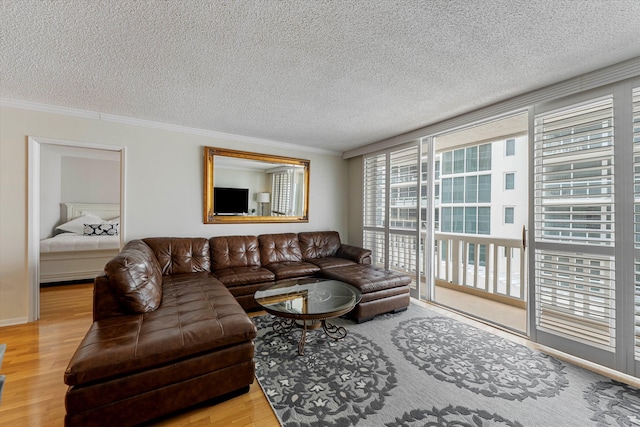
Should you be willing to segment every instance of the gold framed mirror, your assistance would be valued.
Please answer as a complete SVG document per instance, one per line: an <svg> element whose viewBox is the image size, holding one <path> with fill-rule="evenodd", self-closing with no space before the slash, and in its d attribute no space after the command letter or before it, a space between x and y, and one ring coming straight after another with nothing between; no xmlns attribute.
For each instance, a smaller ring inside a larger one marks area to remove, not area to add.
<svg viewBox="0 0 640 427"><path fill-rule="evenodd" d="M257 223L308 222L309 179L310 160L300 159L204 146L204 223L212 224L219 223Z"/></svg>

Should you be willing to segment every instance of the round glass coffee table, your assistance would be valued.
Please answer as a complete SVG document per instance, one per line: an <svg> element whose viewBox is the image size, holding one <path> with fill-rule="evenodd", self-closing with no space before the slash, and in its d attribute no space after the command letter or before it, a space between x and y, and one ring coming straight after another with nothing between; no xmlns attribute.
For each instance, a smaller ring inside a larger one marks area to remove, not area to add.
<svg viewBox="0 0 640 427"><path fill-rule="evenodd" d="M302 328L302 334L298 344L298 354L303 355L307 330L322 328L327 335L336 340L344 338L347 334L347 330L343 326L337 327L327 322L327 319L335 318L345 314L352 310L361 301L361 292L354 287L341 281L315 278L316 279L305 279L283 280L258 290L255 294L255 299L264 310L282 319L276 321L273 325L274 331L281 335L287 333L296 326Z"/></svg>

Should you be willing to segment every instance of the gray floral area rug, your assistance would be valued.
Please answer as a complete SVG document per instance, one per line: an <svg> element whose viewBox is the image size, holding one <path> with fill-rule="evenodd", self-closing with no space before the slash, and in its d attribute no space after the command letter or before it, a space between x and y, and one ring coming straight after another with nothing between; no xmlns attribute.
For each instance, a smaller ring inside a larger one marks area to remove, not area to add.
<svg viewBox="0 0 640 427"><path fill-rule="evenodd" d="M348 329L348 335L339 342L327 337L321 329L308 332L303 356L297 353L301 330L296 328L282 336L271 328L276 317L269 315L253 318L259 330L256 342L256 376L283 426L376 426L399 427L434 426L563 426L640 426L640 390L561 361L458 321L437 314L412 303L406 312L380 316L361 325L341 318L330 322Z"/></svg>

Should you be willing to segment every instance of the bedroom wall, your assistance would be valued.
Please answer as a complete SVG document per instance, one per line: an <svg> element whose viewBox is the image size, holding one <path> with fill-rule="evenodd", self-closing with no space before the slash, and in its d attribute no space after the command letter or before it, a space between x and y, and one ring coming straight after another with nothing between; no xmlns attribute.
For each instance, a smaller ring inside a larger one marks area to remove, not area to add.
<svg viewBox="0 0 640 427"><path fill-rule="evenodd" d="M106 203L120 203L120 166L119 161L86 158L71 156L62 156L61 191L61 202Z"/></svg>
<svg viewBox="0 0 640 427"><path fill-rule="evenodd" d="M347 196L344 184L348 179L347 161L336 155L292 149L288 146L267 145L251 139L235 140L201 132L188 133L70 115L5 107L0 107L0 235L0 326L26 321L28 313L28 270L31 260L27 260L28 156L27 139L29 135L75 141L122 146L126 147L125 170L126 177L125 194L124 240L154 236L204 236L290 232L334 229L339 231L348 244L348 227ZM307 159L311 160L309 222L298 224L203 224L203 149L204 145Z"/></svg>

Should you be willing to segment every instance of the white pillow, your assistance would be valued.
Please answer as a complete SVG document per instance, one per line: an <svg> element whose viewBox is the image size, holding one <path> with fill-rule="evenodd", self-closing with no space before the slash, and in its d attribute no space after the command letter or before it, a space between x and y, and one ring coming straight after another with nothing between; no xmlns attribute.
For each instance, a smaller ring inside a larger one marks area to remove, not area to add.
<svg viewBox="0 0 640 427"><path fill-rule="evenodd" d="M93 214L87 213L81 216L61 225L57 226L55 230L60 230L69 232L80 235L83 235L84 231L84 224L93 223L101 223L105 221L98 216Z"/></svg>
<svg viewBox="0 0 640 427"><path fill-rule="evenodd" d="M110 224L119 224L120 220L120 217L116 217L116 218L111 219L107 221L106 222Z"/></svg>

